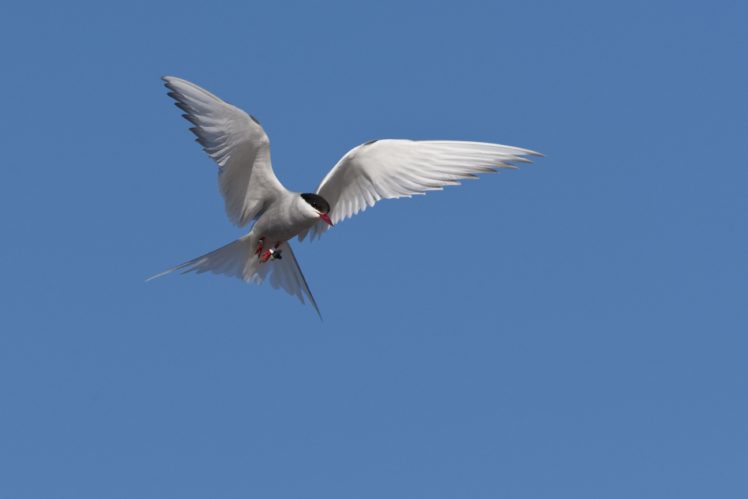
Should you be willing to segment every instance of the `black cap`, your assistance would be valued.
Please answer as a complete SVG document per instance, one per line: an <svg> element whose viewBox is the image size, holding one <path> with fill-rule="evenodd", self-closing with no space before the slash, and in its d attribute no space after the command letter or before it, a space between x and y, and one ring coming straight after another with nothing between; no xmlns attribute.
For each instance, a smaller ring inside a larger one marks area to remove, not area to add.
<svg viewBox="0 0 748 499"><path fill-rule="evenodd" d="M302 193L301 196L304 200L317 210L322 213L329 213L330 209L329 203L322 197L317 194L313 193Z"/></svg>

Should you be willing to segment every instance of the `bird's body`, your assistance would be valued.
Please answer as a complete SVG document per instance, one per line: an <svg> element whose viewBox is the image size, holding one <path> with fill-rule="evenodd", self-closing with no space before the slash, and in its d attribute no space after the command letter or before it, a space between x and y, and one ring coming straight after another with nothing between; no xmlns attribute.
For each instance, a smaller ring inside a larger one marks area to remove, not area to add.
<svg viewBox="0 0 748 499"><path fill-rule="evenodd" d="M175 77L163 77L170 94L191 124L198 141L219 166L219 187L224 197L227 215L239 227L255 222L246 235L223 247L154 276L159 277L176 270L217 273L238 277L246 281L259 283L269 280L273 287L284 289L304 302L305 297L319 310L300 269L288 241L296 237L302 240L309 235L319 237L331 226L375 204L379 199L405 197L458 184L460 180L475 178L477 173L493 173L499 168L514 168L513 163L530 161L525 156L539 154L529 150L490 143L453 141L418 141L391 139L371 141L353 148L326 175L314 193L298 193L287 190L276 177L271 166L269 139L257 119L192 83Z"/></svg>
<svg viewBox="0 0 748 499"><path fill-rule="evenodd" d="M306 203L299 193L286 192L282 195L264 211L254 224L250 236L258 239L264 237L269 242L285 242L295 237L301 232L310 228L320 219L316 213L308 213L304 210Z"/></svg>

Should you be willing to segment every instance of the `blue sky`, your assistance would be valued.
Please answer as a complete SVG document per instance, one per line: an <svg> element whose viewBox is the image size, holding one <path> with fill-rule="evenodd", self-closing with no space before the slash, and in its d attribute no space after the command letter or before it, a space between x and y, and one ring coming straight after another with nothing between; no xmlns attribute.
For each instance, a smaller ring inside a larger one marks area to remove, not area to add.
<svg viewBox="0 0 748 499"><path fill-rule="evenodd" d="M729 498L748 497L747 249L748 11L745 2L425 2L181 2L166 3L39 2L5 6L0 21L4 152L0 207L3 231L0 338L0 498L430 498ZM330 231L319 243L295 245L297 255L326 320L281 292L215 276L173 276L145 284L143 278L242 235L225 217L212 162L200 151L158 79L166 73L191 79L260 118L271 138L274 169L289 189L312 190L345 150L373 138L458 139L498 142L540 150L548 156L531 166L416 199L385 202Z"/></svg>

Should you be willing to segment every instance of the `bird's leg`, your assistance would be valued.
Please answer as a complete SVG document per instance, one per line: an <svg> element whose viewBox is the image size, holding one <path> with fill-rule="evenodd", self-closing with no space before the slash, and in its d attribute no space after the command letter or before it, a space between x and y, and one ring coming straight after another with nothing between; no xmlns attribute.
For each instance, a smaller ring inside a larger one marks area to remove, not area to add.
<svg viewBox="0 0 748 499"><path fill-rule="evenodd" d="M255 255L260 255L262 252L265 240L265 239L266 238L262 237L258 240L258 244L255 251Z"/></svg>
<svg viewBox="0 0 748 499"><path fill-rule="evenodd" d="M267 249L263 251L259 257L259 259L261 263L265 263L270 260L273 254L273 250L271 249Z"/></svg>
<svg viewBox="0 0 748 499"><path fill-rule="evenodd" d="M278 249L281 243L279 240L272 249L267 249L262 252L259 257L261 263L265 263L270 260L277 259L282 259L281 255L281 251Z"/></svg>

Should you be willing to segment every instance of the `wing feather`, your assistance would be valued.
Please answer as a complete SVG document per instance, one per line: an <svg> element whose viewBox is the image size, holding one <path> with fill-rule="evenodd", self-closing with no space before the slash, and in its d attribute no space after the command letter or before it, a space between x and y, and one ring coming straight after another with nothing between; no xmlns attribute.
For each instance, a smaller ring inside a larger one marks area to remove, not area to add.
<svg viewBox="0 0 748 499"><path fill-rule="evenodd" d="M195 84L176 77L167 76L162 79L169 90L168 95L174 99L177 107L184 111L183 117L195 126L189 129L197 136L196 140L219 166L219 188L224 198L227 215L234 224L241 226L258 217L265 207L286 190L274 174L271 164L269 138L257 120L242 110L225 102L213 94Z"/></svg>
<svg viewBox="0 0 748 499"><path fill-rule="evenodd" d="M330 215L333 223L338 223L372 206L382 199L392 199L423 194L452 185L459 185L461 180L476 179L478 174L493 173L502 168L516 168L515 163L532 163L526 156L542 156L537 152L516 147L489 143L457 141L417 141L388 139L368 142L352 149L340 160L324 178L317 189L317 193L327 200L331 207ZM330 227L325 222L318 222L310 229L299 235L301 241L311 232L313 237L318 237Z"/></svg>

